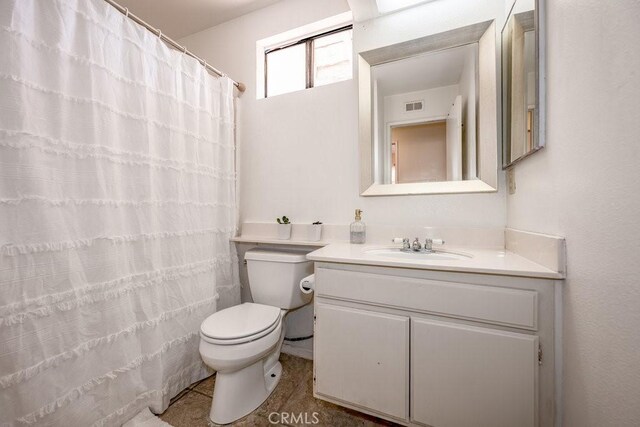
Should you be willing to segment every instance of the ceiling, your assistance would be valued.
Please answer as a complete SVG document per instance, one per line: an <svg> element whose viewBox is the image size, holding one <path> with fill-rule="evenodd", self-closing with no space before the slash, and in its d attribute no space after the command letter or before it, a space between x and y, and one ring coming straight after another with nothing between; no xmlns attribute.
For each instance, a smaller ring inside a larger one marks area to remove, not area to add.
<svg viewBox="0 0 640 427"><path fill-rule="evenodd" d="M131 12L174 39L178 39L243 15L275 3L280 0L115 0L121 5L128 8Z"/></svg>
<svg viewBox="0 0 640 427"><path fill-rule="evenodd" d="M477 49L477 43L416 56L372 67L372 78L377 81L379 94L385 96L458 84L464 67L466 57L475 49Z"/></svg>
<svg viewBox="0 0 640 427"><path fill-rule="evenodd" d="M347 0L353 14L354 21L359 22L369 20L388 13L392 13L396 11L418 5L419 4L430 2L435 0Z"/></svg>

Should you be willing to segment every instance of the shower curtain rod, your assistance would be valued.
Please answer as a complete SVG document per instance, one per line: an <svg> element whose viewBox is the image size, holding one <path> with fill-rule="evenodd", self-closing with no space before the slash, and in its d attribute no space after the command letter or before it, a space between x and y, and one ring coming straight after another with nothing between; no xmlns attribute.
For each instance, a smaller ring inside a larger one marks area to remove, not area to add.
<svg viewBox="0 0 640 427"><path fill-rule="evenodd" d="M186 47L181 45L169 37L163 34L161 30L152 26L134 14L129 12L128 8L124 7L112 0L103 0L112 6L118 11L155 34L163 41L175 49L183 52L183 53L192 57L202 64L207 70L212 72L221 77L228 77L226 74L207 63L206 61L188 50ZM245 84L232 79L234 85L240 92L244 92L246 88Z"/></svg>

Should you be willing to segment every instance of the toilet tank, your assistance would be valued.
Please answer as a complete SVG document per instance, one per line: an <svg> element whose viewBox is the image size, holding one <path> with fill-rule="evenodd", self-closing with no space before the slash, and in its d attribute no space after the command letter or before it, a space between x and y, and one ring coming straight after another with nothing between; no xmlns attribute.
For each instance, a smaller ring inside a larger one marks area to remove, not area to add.
<svg viewBox="0 0 640 427"><path fill-rule="evenodd" d="M307 260L305 252L281 250L251 249L244 254L247 262L249 285L254 302L286 309L293 309L306 304L311 300L311 294L303 294L299 288L300 280L313 273L313 263Z"/></svg>

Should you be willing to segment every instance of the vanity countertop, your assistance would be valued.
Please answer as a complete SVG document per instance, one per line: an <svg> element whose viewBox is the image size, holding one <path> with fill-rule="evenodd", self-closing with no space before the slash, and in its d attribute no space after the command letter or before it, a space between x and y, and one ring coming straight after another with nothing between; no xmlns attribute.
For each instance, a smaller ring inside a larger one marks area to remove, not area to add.
<svg viewBox="0 0 640 427"><path fill-rule="evenodd" d="M383 248L392 248L398 246L370 245L361 245L345 243L332 243L308 254L307 257L310 261L368 265L404 268L503 275L552 279L564 279L564 273L549 269L511 251L492 249L442 247L442 252L449 252L463 254L470 256L469 258L453 260L444 260L426 259L422 260L393 258L382 255L367 253L368 250Z"/></svg>

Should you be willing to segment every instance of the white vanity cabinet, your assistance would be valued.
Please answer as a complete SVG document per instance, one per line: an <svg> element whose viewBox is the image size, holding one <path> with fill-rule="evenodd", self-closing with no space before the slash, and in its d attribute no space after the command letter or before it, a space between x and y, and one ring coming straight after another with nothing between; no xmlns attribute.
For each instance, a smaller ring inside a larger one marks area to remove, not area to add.
<svg viewBox="0 0 640 427"><path fill-rule="evenodd" d="M318 262L316 266L314 366L314 395L318 398L406 425L438 427L530 427L554 425L554 280Z"/></svg>

